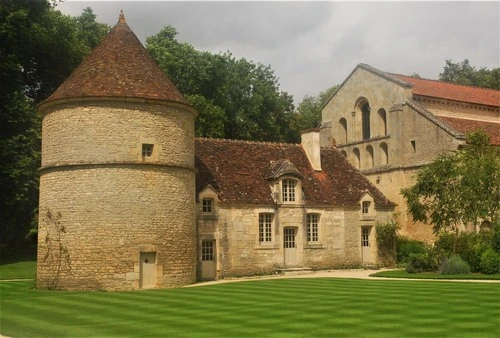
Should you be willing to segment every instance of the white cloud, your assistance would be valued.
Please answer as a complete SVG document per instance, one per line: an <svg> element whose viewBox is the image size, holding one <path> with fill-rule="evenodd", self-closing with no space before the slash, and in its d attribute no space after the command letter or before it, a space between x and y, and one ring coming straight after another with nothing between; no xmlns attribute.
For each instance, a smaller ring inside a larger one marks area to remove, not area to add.
<svg viewBox="0 0 500 338"><path fill-rule="evenodd" d="M143 43L146 37L158 33L163 26L170 24L179 31L178 40L191 43L197 49L215 52L230 50L235 56L272 66L280 80L281 89L292 93L297 104L306 95L315 95L333 85L341 83L357 64L363 62L385 71L411 75L416 72L424 77L437 78L448 58L456 62L468 58L475 67L500 67L500 2L492 2L189 2L82 2L68 1L57 5L62 12L76 16L87 6L92 7L99 21L114 25L117 21L120 9L124 10L127 22Z"/></svg>

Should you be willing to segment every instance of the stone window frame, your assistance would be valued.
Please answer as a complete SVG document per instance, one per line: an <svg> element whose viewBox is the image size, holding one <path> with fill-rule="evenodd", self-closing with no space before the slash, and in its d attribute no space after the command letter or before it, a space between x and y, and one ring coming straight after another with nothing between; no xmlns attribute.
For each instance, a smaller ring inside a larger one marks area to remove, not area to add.
<svg viewBox="0 0 500 338"><path fill-rule="evenodd" d="M318 213L307 213L306 216L306 239L307 243L312 244L319 244L320 242L320 219L321 215Z"/></svg>
<svg viewBox="0 0 500 338"><path fill-rule="evenodd" d="M360 210L359 209L360 218L363 220L374 220L374 219L376 215L375 207L375 203L374 199L369 192L366 192L362 197L359 202Z"/></svg>
<svg viewBox="0 0 500 338"><path fill-rule="evenodd" d="M218 207L218 203L219 201L217 192L213 188L213 187L209 185L199 193L197 201L198 217L202 220L216 220L218 217L217 213ZM211 200L212 204L211 212L204 211L203 204L205 200Z"/></svg>
<svg viewBox="0 0 500 338"><path fill-rule="evenodd" d="M275 236L273 236L274 230L274 213L266 212L260 212L258 215L258 240L259 244L263 245L268 244L274 244L275 240Z"/></svg>

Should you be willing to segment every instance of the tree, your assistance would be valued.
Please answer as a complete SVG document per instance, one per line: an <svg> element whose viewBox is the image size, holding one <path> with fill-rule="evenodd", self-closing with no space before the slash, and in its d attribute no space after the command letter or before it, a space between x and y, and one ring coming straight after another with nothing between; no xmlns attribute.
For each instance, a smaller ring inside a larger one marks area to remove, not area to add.
<svg viewBox="0 0 500 338"><path fill-rule="evenodd" d="M299 131L312 128L317 128L320 124L322 120L321 111L323 106L327 101L339 87L338 85L335 85L321 92L316 96L305 96L298 106L296 111L295 122L296 127Z"/></svg>
<svg viewBox="0 0 500 338"><path fill-rule="evenodd" d="M267 141L289 141L298 137L290 132L290 125L293 115L293 100L291 96L279 90L278 80L271 67L249 61L244 58L236 59L230 52L215 54L196 50L193 46L187 43L181 43L176 40L177 30L171 26L166 26L157 34L146 39L146 48L152 56L190 103L198 109L200 115L196 123L197 136L218 137Z"/></svg>
<svg viewBox="0 0 500 338"><path fill-rule="evenodd" d="M0 3L0 87L0 161L1 165L0 188L1 193L0 198L0 239L2 246L18 247L22 246L24 237L31 227L36 226L36 209L38 205L38 177L37 170L40 165L40 126L41 118L36 111L36 104L48 97L81 61L90 50L87 42L92 34L101 34L91 39L101 39L109 27L95 22L91 9L85 10L81 17L75 18L63 15L53 7L53 3L43 0L5 0ZM86 30L92 26L99 30ZM88 24L84 29L83 22Z"/></svg>
<svg viewBox="0 0 500 338"><path fill-rule="evenodd" d="M442 73L439 74L439 79L443 81L463 85L480 87L500 90L500 68L494 68L489 71L486 67L482 67L479 69L474 68L476 67L471 66L468 59L465 59L461 62L453 63L452 60L447 60Z"/></svg>
<svg viewBox="0 0 500 338"><path fill-rule="evenodd" d="M415 221L433 224L434 233L437 234L442 231L452 231L458 234L462 224L477 223L482 220L489 221L498 227L499 222L500 190L500 148L489 144L489 138L483 131L466 134L466 145L455 152L441 155L433 162L419 171L416 177L416 182L413 186L400 190L407 203L409 212Z"/></svg>

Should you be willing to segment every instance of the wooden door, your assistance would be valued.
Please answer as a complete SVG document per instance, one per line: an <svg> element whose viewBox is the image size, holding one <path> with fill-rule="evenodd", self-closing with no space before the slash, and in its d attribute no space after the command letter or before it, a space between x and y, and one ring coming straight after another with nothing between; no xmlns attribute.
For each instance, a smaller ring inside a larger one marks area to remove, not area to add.
<svg viewBox="0 0 500 338"><path fill-rule="evenodd" d="M362 257L362 261L364 264L371 263L370 250L370 235L371 227L362 227L361 230L361 239Z"/></svg>
<svg viewBox="0 0 500 338"><path fill-rule="evenodd" d="M140 252L140 288L152 288L156 287L156 252Z"/></svg>
<svg viewBox="0 0 500 338"><path fill-rule="evenodd" d="M296 235L296 228L284 228L284 256L285 254L284 262L285 266L293 266L297 264L297 260Z"/></svg>
<svg viewBox="0 0 500 338"><path fill-rule="evenodd" d="M215 240L202 240L201 247L201 278L205 280L216 279L216 272L215 249Z"/></svg>

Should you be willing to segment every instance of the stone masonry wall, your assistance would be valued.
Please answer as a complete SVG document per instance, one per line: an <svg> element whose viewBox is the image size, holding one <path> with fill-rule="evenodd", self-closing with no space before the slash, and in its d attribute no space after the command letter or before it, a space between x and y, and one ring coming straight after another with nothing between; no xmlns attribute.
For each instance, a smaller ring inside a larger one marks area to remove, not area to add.
<svg viewBox="0 0 500 338"><path fill-rule="evenodd" d="M156 252L155 277L152 287L174 287L193 283L196 279L195 183L194 170L194 115L190 112L183 112L180 108L156 105L114 104L108 102L94 105L66 105L45 115L43 122L42 145L42 165L40 180L40 204L37 287L73 290L131 290L140 288L141 280L140 252ZM154 143L153 158L142 161L142 143Z"/></svg>
<svg viewBox="0 0 500 338"><path fill-rule="evenodd" d="M296 241L297 249L297 265L311 267L315 269L361 265L361 225L360 208L307 207L282 205L277 209L273 206L266 207L246 205L227 207L223 206L217 209L217 221L199 221L203 236L207 236L213 230L217 248L217 262L218 278L232 276L271 273L284 266L283 229L287 227L293 227L297 229ZM273 241L269 243L259 243L259 213L274 213L273 234ZM315 243L307 243L307 236L305 222L305 213L315 213L320 215L319 232L319 241ZM379 211L369 225L374 226L378 222L386 222L392 217L392 211ZM373 230L370 237L375 264L377 253L375 231Z"/></svg>
<svg viewBox="0 0 500 338"><path fill-rule="evenodd" d="M58 165L81 163L100 163L133 162L142 161L142 143L154 144L153 155L150 161L165 164L194 168L194 113L183 111L180 107L162 105L115 102L102 102L89 104L72 104L60 105L45 113L42 125L42 167Z"/></svg>

